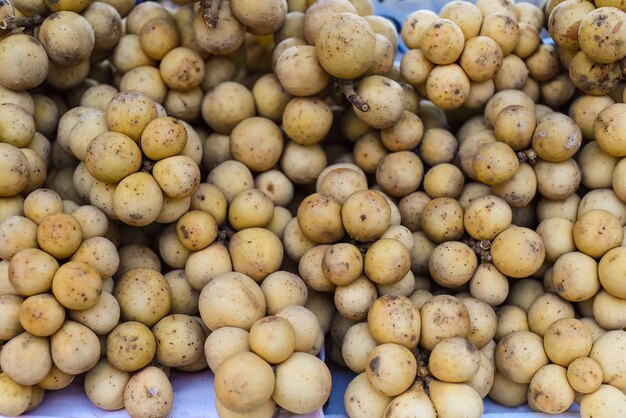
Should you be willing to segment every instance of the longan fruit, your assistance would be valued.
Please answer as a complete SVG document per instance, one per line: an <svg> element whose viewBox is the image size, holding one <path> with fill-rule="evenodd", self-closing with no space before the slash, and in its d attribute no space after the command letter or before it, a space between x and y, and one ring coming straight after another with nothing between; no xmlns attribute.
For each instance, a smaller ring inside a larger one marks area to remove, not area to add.
<svg viewBox="0 0 626 418"><path fill-rule="evenodd" d="M331 127L333 120L333 116L330 107L322 100L318 98L299 98L297 97L290 100L284 108L282 116L282 125L285 132L290 139L295 142L302 145L310 145L319 142L325 138Z"/></svg>
<svg viewBox="0 0 626 418"><path fill-rule="evenodd" d="M125 73L135 68L145 66L155 66L155 61L144 52L139 41L139 36L132 34L127 34L122 36L113 50L113 54L111 57L111 62L115 68Z"/></svg>
<svg viewBox="0 0 626 418"><path fill-rule="evenodd" d="M480 263L469 282L469 289L471 296L492 306L496 306L504 302L509 292L509 284L507 279L492 263Z"/></svg>
<svg viewBox="0 0 626 418"><path fill-rule="evenodd" d="M165 195L171 198L178 199L189 197L195 192L200 182L200 170L197 164L189 157L182 155L177 155L165 158L156 162L153 167L152 171L152 175Z"/></svg>
<svg viewBox="0 0 626 418"><path fill-rule="evenodd" d="M533 376L540 368L548 364L549 360L544 350L541 337L529 331L515 331L510 333L500 340L497 345L495 355L495 360L498 371L502 373L506 378L518 383L530 383Z"/></svg>
<svg viewBox="0 0 626 418"><path fill-rule="evenodd" d="M229 134L239 123L255 115L254 100L251 92L242 85L233 81L227 81L217 85L208 91L203 100L201 108L203 118L210 127L220 133L225 134ZM231 99L225 100L226 96Z"/></svg>
<svg viewBox="0 0 626 418"><path fill-rule="evenodd" d="M478 149L473 158L473 170L474 174L479 181L492 186L504 183L512 178L516 173L519 167L519 160L513 149L503 142L491 142Z"/></svg>
<svg viewBox="0 0 626 418"><path fill-rule="evenodd" d="M475 82L483 82L492 79L501 68L503 60L502 50L495 40L487 36L476 36L471 38L467 38L463 51L460 57L459 64L471 80Z"/></svg>
<svg viewBox="0 0 626 418"><path fill-rule="evenodd" d="M513 54L511 54L504 57L500 68L494 77L493 82L495 91L499 91L509 89L521 89L527 82L529 78L529 71L523 60Z"/></svg>
<svg viewBox="0 0 626 418"><path fill-rule="evenodd" d="M106 114L107 126L111 131L121 133L126 135L135 141L139 141L141 137L142 132L149 122L158 117L156 106L154 101L142 93L135 91L121 92L114 96L106 107Z"/></svg>
<svg viewBox="0 0 626 418"><path fill-rule="evenodd" d="M140 43L143 50L151 59L160 60L164 58L168 52L179 46L181 42L181 38L175 23L171 18L159 16L146 21L141 27L138 33Z"/></svg>
<svg viewBox="0 0 626 418"><path fill-rule="evenodd" d="M145 325L139 322L133 321L126 321L116 326L108 335L106 341L106 355L108 362L117 369L129 372L138 370L150 364L156 352L156 341L155 337L149 328Z"/></svg>
<svg viewBox="0 0 626 418"><path fill-rule="evenodd" d="M626 249L620 246L609 251L600 259L598 266L598 273L600 282L603 288L614 296L621 298L626 298L626 293L623 289L623 284L620 278L621 274L620 271L623 271L623 261L626 260Z"/></svg>
<svg viewBox="0 0 626 418"><path fill-rule="evenodd" d="M54 275L59 267L59 264L54 257L46 252L36 248L25 248L16 253L9 262L8 271L8 279L12 286L19 295L24 296L30 296L46 292L50 289Z"/></svg>
<svg viewBox="0 0 626 418"><path fill-rule="evenodd" d="M323 361L310 354L304 353L294 353L290 358L276 367L276 385L274 389L273 398L278 405L290 411L301 414L310 413L320 408L329 398L331 386L331 375L329 369ZM293 376L300 376L294 380Z"/></svg>
<svg viewBox="0 0 626 418"><path fill-rule="evenodd" d="M490 37L498 43L504 56L506 56L513 52L519 41L520 33L519 24L512 16L497 12L488 15L484 15L480 33L480 35Z"/></svg>
<svg viewBox="0 0 626 418"><path fill-rule="evenodd" d="M77 250L82 240L82 233L79 222L71 215L63 213L53 213L42 219L38 226L37 233L37 241L40 247L54 257L61 259L67 258Z"/></svg>
<svg viewBox="0 0 626 418"><path fill-rule="evenodd" d="M58 65L65 66L75 65L88 59L94 49L95 41L94 29L84 17L72 11L59 11L47 17L42 23L39 32L38 37L51 61Z"/></svg>
<svg viewBox="0 0 626 418"><path fill-rule="evenodd" d="M22 151L15 146L10 144L0 143L0 156L2 156L2 164L0 164L0 196L5 197L9 197L17 195L24 190L28 182L28 160Z"/></svg>
<svg viewBox="0 0 626 418"><path fill-rule="evenodd" d="M218 232L218 227L216 221L210 214L200 210L191 210L180 217L176 224L176 233L182 245L187 249L191 251L201 250L209 245L216 239Z"/></svg>
<svg viewBox="0 0 626 418"><path fill-rule="evenodd" d="M164 417L168 416L174 405L174 395L172 387L167 374L160 368L153 366L149 366L134 374L127 383L124 389L124 406L130 415L137 415L144 414L156 417Z"/></svg>
<svg viewBox="0 0 626 418"><path fill-rule="evenodd" d="M274 213L274 205L270 199L261 191L256 189L251 189L239 193L234 196L231 202L228 212L229 223L235 230L239 230L252 227L262 227L267 225L270 221Z"/></svg>
<svg viewBox="0 0 626 418"><path fill-rule="evenodd" d="M114 295L118 301L120 305L122 319L126 321L138 321L148 326L152 326L162 318L167 315L171 307L171 296L168 283L163 276L156 270L149 268L134 268L123 273L117 281L114 291Z"/></svg>
<svg viewBox="0 0 626 418"><path fill-rule="evenodd" d="M529 276L536 272L544 262L545 256L545 247L540 237L533 231L527 228L522 227L512 226L496 236L491 245L491 255L495 266L502 272L508 276L517 278L521 278Z"/></svg>
<svg viewBox="0 0 626 418"><path fill-rule="evenodd" d="M469 331L470 323L469 312L460 299L449 295L437 295L426 301L420 308L421 330L419 343L425 350L431 350L442 340L455 336L466 337Z"/></svg>
<svg viewBox="0 0 626 418"><path fill-rule="evenodd" d="M580 357L575 359L568 365L566 374L568 382L570 385L576 392L584 394L595 392L602 385L603 376L602 369L599 363L595 360L589 357Z"/></svg>
<svg viewBox="0 0 626 418"><path fill-rule="evenodd" d="M581 19L578 31L578 41L583 52L596 62L601 63L610 63L615 62L622 58L626 55L626 49L624 49L623 40L626 35L626 28L622 28L624 20L623 12L617 8L609 7L601 7L590 11Z"/></svg>
<svg viewBox="0 0 626 418"><path fill-rule="evenodd" d="M445 242L436 247L430 257L429 264L429 271L434 281L440 285L449 288L453 288L461 286L469 281L472 277L478 265L478 261L474 252L468 245L457 241Z"/></svg>
<svg viewBox="0 0 626 418"><path fill-rule="evenodd" d="M64 323L66 316L65 307L59 303L55 297L49 293L41 293L29 297L24 300L19 311L19 324L29 333L36 336L45 337L50 336L58 331Z"/></svg>
<svg viewBox="0 0 626 418"><path fill-rule="evenodd" d="M84 262L80 261L69 261L57 269L53 277L51 289L56 299L65 307L72 310L81 310L88 309L94 306L98 301L103 285L101 276L95 268Z"/></svg>
<svg viewBox="0 0 626 418"><path fill-rule="evenodd" d="M374 388L379 392L388 396L396 396L406 391L410 386L415 378L417 370L417 363L414 356L407 348L397 344L391 343L385 343L374 348L368 357L366 365L366 374L369 381Z"/></svg>
<svg viewBox="0 0 626 418"><path fill-rule="evenodd" d="M580 216L574 225L573 232L573 238L577 248L582 252L594 258L600 258L608 251L620 245L623 236L621 225L617 217L607 211L600 209L596 209L587 212Z"/></svg>
<svg viewBox="0 0 626 418"><path fill-rule="evenodd" d="M470 327L466 339L480 350L488 346L495 336L497 321L497 316L492 307L486 302L473 298L463 298L462 301L468 311L470 319ZM482 369L482 360L481 367Z"/></svg>
<svg viewBox="0 0 626 418"><path fill-rule="evenodd" d="M353 104L353 109L358 117L370 126L374 128L381 129L390 128L400 120L405 109L405 98L404 91L400 84L386 77L377 75L373 75L364 78L357 84L356 93L368 104L369 110L366 112L361 110Z"/></svg>
<svg viewBox="0 0 626 418"><path fill-rule="evenodd" d="M564 161L573 156L580 147L582 140L582 132L573 119L563 114L554 112L539 119L533 136L532 145L538 156L545 161L554 162L559 162Z"/></svg>
<svg viewBox="0 0 626 418"><path fill-rule="evenodd" d="M621 329L625 325L624 314L626 308L626 304L623 299L614 296L605 290L600 290L593 298L591 313L599 325L607 329Z"/></svg>
<svg viewBox="0 0 626 418"><path fill-rule="evenodd" d="M520 37L517 45L513 53L521 59L525 59L532 55L541 45L541 39L539 31L536 27L529 23L519 22L518 23L520 30ZM557 60L557 70L559 67L559 63Z"/></svg>
<svg viewBox="0 0 626 418"><path fill-rule="evenodd" d="M435 21L425 28L423 32L420 44L420 48L428 59L432 62L438 65L444 65L451 64L457 60L461 54L465 41L463 32L459 26L452 20L442 18Z"/></svg>
<svg viewBox="0 0 626 418"><path fill-rule="evenodd" d="M326 244L318 245L314 244L303 252L298 261L298 272L301 277L310 288L316 291L323 292L329 292L335 289L335 286L325 275L322 268L322 261L326 252L330 249L331 245Z"/></svg>
<svg viewBox="0 0 626 418"><path fill-rule="evenodd" d="M363 275L347 285L338 285L334 291L334 304L339 314L347 318L355 320L362 320L366 318L371 307L377 296L377 289L375 284L366 276Z"/></svg>
<svg viewBox="0 0 626 418"><path fill-rule="evenodd" d="M283 246L279 238L270 231L264 228L254 227L244 229L238 232L231 237L228 248L232 261L233 270L246 274L256 281L260 282L271 273L278 271L282 263L284 251Z"/></svg>
<svg viewBox="0 0 626 418"><path fill-rule="evenodd" d="M575 393L569 384L566 375L566 369L559 365L551 364L543 367L537 371L531 380L528 391L529 405L533 410L554 414L558 414L566 411L574 401Z"/></svg>
<svg viewBox="0 0 626 418"><path fill-rule="evenodd" d="M90 3L81 14L90 24L94 31L94 51L108 51L112 50L122 36L122 19L119 12L112 5L101 2Z"/></svg>
<svg viewBox="0 0 626 418"><path fill-rule="evenodd" d="M107 131L94 137L85 150L85 164L88 171L95 179L108 183L117 183L129 175L138 171L141 166L142 160L141 150L137 144L129 137L123 133L111 132Z"/></svg>
<svg viewBox="0 0 626 418"><path fill-rule="evenodd" d="M311 240L319 244L329 243L333 243L342 238L345 232L342 222L342 208L339 202L335 198L324 194L317 193L307 196L298 207L297 215L298 223L303 233Z"/></svg>
<svg viewBox="0 0 626 418"><path fill-rule="evenodd" d="M574 318L574 309L571 303L561 298L557 295L553 293L547 292L537 297L533 302L528 309L528 323L531 332L543 337L549 326L558 320L564 318Z"/></svg>
<svg viewBox="0 0 626 418"><path fill-rule="evenodd" d="M81 98L80 105L81 108L94 108L103 111L105 111L110 100L119 92L118 89L113 86L106 84L98 84L88 88L83 94Z"/></svg>
<svg viewBox="0 0 626 418"><path fill-rule="evenodd" d="M330 195L334 197L343 205L349 197L358 191L368 190L367 179L357 166L358 171L351 168L333 168L329 171L326 169L320 173L317 183L320 186L316 188L318 192Z"/></svg>
<svg viewBox="0 0 626 418"><path fill-rule="evenodd" d="M363 17L350 13L340 13L332 16L320 27L314 42L317 52L317 56L321 66L332 76L342 79L354 79L364 74L371 66L374 61L376 38L371 26Z"/></svg>
<svg viewBox="0 0 626 418"><path fill-rule="evenodd" d="M423 163L415 153L408 151L399 151L394 153L389 154L382 158L376 169L376 178L378 186L386 193L394 197L403 197L417 190L421 182L424 171Z"/></svg>
<svg viewBox="0 0 626 418"><path fill-rule="evenodd" d="M382 141L379 133L367 133L356 141L353 151L353 156L355 164L366 173L374 173L379 163L388 152Z"/></svg>
<svg viewBox="0 0 626 418"><path fill-rule="evenodd" d="M234 159L243 163L253 171L261 172L271 169L280 159L283 149L283 139L280 130L276 124L267 118L257 117L249 117L236 125L230 134L230 148L231 154Z"/></svg>
<svg viewBox="0 0 626 418"><path fill-rule="evenodd" d="M618 133L622 131L623 120L622 113L626 110L626 106L622 103L615 103L603 109L596 117L593 127L597 143L601 150L610 155L616 157L621 157L626 156L626 147Z"/></svg>
<svg viewBox="0 0 626 418"><path fill-rule="evenodd" d="M478 240L491 240L511 225L512 217L512 211L508 204L502 199L493 195L488 195L474 198L465 209L464 214L464 226L466 231L474 238Z"/></svg>
<svg viewBox="0 0 626 418"><path fill-rule="evenodd" d="M0 64L5 69L0 76L0 84L6 88L15 91L19 91L28 90L36 87L44 81L47 75L49 65L45 48L40 41L35 38L25 34L15 34L5 38L0 41Z"/></svg>
<svg viewBox="0 0 626 418"><path fill-rule="evenodd" d="M484 115L488 126L494 126L495 120L498 114L506 107L512 105L519 105L525 107L535 113L535 104L531 97L523 91L515 90L503 90L494 94L494 95L487 103L484 111Z"/></svg>
<svg viewBox="0 0 626 418"><path fill-rule="evenodd" d="M576 191L580 183L582 175L580 168L576 161L570 158L564 161L556 163L552 163L541 160L537 162L533 168L536 176L537 190L541 195L549 199L558 200L564 200Z"/></svg>
<svg viewBox="0 0 626 418"><path fill-rule="evenodd" d="M427 27L434 22L439 19L439 16L431 10L424 9L422 10L417 10L409 14L404 21L401 28L401 36L406 46L411 50L420 48L424 32Z"/></svg>
<svg viewBox="0 0 626 418"><path fill-rule="evenodd" d="M181 91L188 91L200 86L204 78L205 72L204 62L199 54L192 49L184 47L178 47L169 51L162 59L159 66L159 70L162 78L165 83L169 88Z"/></svg>
<svg viewBox="0 0 626 418"><path fill-rule="evenodd" d="M49 214L63 212L64 208L63 201L60 195L56 192L50 189L45 188L41 188L30 193L23 201L22 208L24 216L25 216L34 222L39 223Z"/></svg>
<svg viewBox="0 0 626 418"><path fill-rule="evenodd" d="M594 259L583 253L574 251L561 255L553 265L551 281L555 292L564 299L574 302L578 302L587 300L594 296L600 288L600 282L598 279L598 264Z"/></svg>
<svg viewBox="0 0 626 418"><path fill-rule="evenodd" d="M322 260L322 271L329 281L336 285L347 285L359 278L363 271L363 257L359 249L354 245L347 243L339 243L330 247L326 252Z"/></svg>
<svg viewBox="0 0 626 418"><path fill-rule="evenodd" d="M428 75L426 82L426 95L435 105L444 110L451 110L459 108L465 102L469 95L470 91L470 80L460 66L456 64L450 64L446 65L440 65L433 68Z"/></svg>
<svg viewBox="0 0 626 418"><path fill-rule="evenodd" d="M615 169L619 162L617 158L604 153L599 147L595 141L591 141L583 147L578 157L578 161L581 169L582 175L581 182L586 187L594 189L611 187L613 181L619 174L615 175ZM619 187L614 186L617 194Z"/></svg>
<svg viewBox="0 0 626 418"><path fill-rule="evenodd" d="M426 82L428 75L435 65L432 62L428 60L421 49L412 49L403 54L400 63L400 70L402 75L405 80L413 85L420 85Z"/></svg>
<svg viewBox="0 0 626 418"><path fill-rule="evenodd" d="M527 395L529 384L517 383L507 378L504 374L497 370L496 369L493 385L489 393L489 397L504 406L512 407L519 406L527 403Z"/></svg>
<svg viewBox="0 0 626 418"><path fill-rule="evenodd" d="M484 82L474 82L470 81L470 89L466 99L463 104L463 107L467 109L478 109L483 107L493 95L495 90L494 82L492 80L488 80Z"/></svg>
<svg viewBox="0 0 626 418"><path fill-rule="evenodd" d="M128 225L139 226L145 226L155 221L159 215L162 209L164 197L158 182L150 174L143 172L136 172L124 178L114 189L112 199L112 210L116 217Z"/></svg>
<svg viewBox="0 0 626 418"><path fill-rule="evenodd" d="M593 127L596 116L605 108L615 103L615 101L609 96L599 96L583 95L574 100L571 105L569 111L569 115L576 123L580 128L584 137L591 139L595 139L594 127ZM598 145L594 143L597 148Z"/></svg>
<svg viewBox="0 0 626 418"><path fill-rule="evenodd" d="M466 382L479 370L481 359L480 353L476 347L464 337L457 336L442 340L432 349L429 359L428 368L435 378L445 382L456 383Z"/></svg>
<svg viewBox="0 0 626 418"><path fill-rule="evenodd" d="M256 81L251 89L259 116L265 117L275 122L280 122L284 110L292 96L282 87L279 80L274 73L263 75ZM209 70L207 66L207 75Z"/></svg>
<svg viewBox="0 0 626 418"><path fill-rule="evenodd" d="M411 263L409 250L400 242L395 239L380 239L370 246L367 251L364 258L364 270L367 276L373 281L378 284L390 284L397 283L407 274L410 269Z"/></svg>
<svg viewBox="0 0 626 418"><path fill-rule="evenodd" d="M555 322L548 327L544 336L544 348L547 355L553 363L566 367L570 365L572 361L580 357L586 357L590 353L592 346L592 336L590 331L583 323L576 319L572 318L563 318Z"/></svg>
<svg viewBox="0 0 626 418"><path fill-rule="evenodd" d="M578 206L578 218L590 210L599 209L605 210L616 216L622 225L626 224L626 204L619 199L614 191L610 189L598 189L587 192L582 198Z"/></svg>
<svg viewBox="0 0 626 418"><path fill-rule="evenodd" d="M327 157L319 143L306 146L297 144L291 140L286 142L280 162L281 170L289 179L293 183L300 185L304 185L314 183L322 171L327 165Z"/></svg>
<svg viewBox="0 0 626 418"><path fill-rule="evenodd" d="M366 190L355 192L346 200L341 208L341 217L343 226L348 234L359 241L366 242L374 240L380 237L386 230L390 224L391 210L390 206L380 194L374 191Z"/></svg>
<svg viewBox="0 0 626 418"><path fill-rule="evenodd" d="M425 163L432 166L440 163L451 162L453 159L459 146L458 142L454 135L445 129L439 128L426 129L422 140L419 145L419 156Z"/></svg>
<svg viewBox="0 0 626 418"><path fill-rule="evenodd" d="M284 89L292 95L302 97L309 96L321 92L328 84L330 80L330 76L323 68L318 60L316 48L311 45L294 45L284 51L279 57L275 67L275 72Z"/></svg>
<svg viewBox="0 0 626 418"><path fill-rule="evenodd" d="M464 232L463 217L463 210L457 200L447 197L441 197L430 201L423 207L421 227L426 236L435 243L439 243L456 240L460 238Z"/></svg>

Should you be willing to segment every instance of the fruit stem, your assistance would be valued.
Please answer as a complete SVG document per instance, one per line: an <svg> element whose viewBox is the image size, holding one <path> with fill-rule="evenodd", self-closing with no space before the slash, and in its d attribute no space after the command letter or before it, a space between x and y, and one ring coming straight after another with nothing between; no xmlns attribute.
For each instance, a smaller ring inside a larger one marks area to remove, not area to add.
<svg viewBox="0 0 626 418"><path fill-rule="evenodd" d="M357 94L354 88L354 84L353 80L339 80L338 82L340 90L344 95L350 103L351 103L359 110L363 112L368 112L371 108L365 99Z"/></svg>
<svg viewBox="0 0 626 418"><path fill-rule="evenodd" d="M145 158L144 159L142 162L141 171L144 172L148 173L152 173L153 167L154 169L155 162L149 159Z"/></svg>
<svg viewBox="0 0 626 418"><path fill-rule="evenodd" d="M521 163L527 163L531 165L533 165L536 163L537 155L536 151L534 149L530 148L528 150L522 151L517 152L517 154L518 158Z"/></svg>
<svg viewBox="0 0 626 418"><path fill-rule="evenodd" d="M234 229L230 226L230 225L226 224L225 225L219 228L218 231L218 235L217 240L226 246L228 246L228 244L231 238L235 233Z"/></svg>
<svg viewBox="0 0 626 418"><path fill-rule="evenodd" d="M490 252L491 246L491 242L488 240L477 240L470 237L463 241L480 257L481 263L492 262L492 257Z"/></svg>
<svg viewBox="0 0 626 418"><path fill-rule="evenodd" d="M44 20L43 16L34 16L30 17L20 16L8 16L0 21L0 30L13 30L18 28L27 27L32 27L40 24Z"/></svg>
<svg viewBox="0 0 626 418"><path fill-rule="evenodd" d="M204 9L203 14L203 19L207 26L211 29L215 29L218 23L218 17L221 0L201 0L201 5Z"/></svg>

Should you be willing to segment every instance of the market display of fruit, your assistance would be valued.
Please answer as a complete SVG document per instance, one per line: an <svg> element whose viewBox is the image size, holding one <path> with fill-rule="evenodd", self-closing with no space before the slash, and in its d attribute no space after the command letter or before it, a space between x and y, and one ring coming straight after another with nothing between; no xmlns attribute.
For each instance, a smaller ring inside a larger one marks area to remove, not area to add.
<svg viewBox="0 0 626 418"><path fill-rule="evenodd" d="M319 352L356 374L345 390L344 405L348 417L481 417L485 396L509 408L526 404L534 411L558 415L578 403L582 418L626 417L626 81L626 6L623 1L549 0L541 4L504 0L450 1L440 10L414 10L399 25L375 13L373 0L176 0L169 2L122 0L0 0L0 415L13 416L37 410L48 391L62 390L80 375L89 401L103 410L125 410L132 417L167 417L175 406L170 370L214 372L215 410L220 417L272 417L279 409L300 415L320 410L330 397L333 376Z"/></svg>

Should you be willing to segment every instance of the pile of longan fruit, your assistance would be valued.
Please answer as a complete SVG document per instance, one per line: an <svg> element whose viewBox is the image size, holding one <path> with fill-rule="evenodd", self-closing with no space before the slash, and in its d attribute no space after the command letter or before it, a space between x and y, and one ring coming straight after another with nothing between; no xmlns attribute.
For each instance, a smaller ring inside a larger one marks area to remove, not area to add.
<svg viewBox="0 0 626 418"><path fill-rule="evenodd" d="M582 418L626 417L626 81L626 5L618 0L521 2L510 0L449 1L440 11L415 10L399 26L374 13L373 0L177 0L162 3L127 0L0 0L0 414L13 416L35 411L48 391L64 389L77 378L92 404L104 410L125 409L131 417L167 417L176 401L169 377L171 370L188 373L209 369L214 374L215 410L220 417L272 418L279 409L300 415L321 409L329 399L333 377L321 354L357 374L345 390L344 404L348 417L481 417L485 396L509 408L526 404L534 411L559 415L578 402ZM408 51L397 56L400 40Z"/></svg>

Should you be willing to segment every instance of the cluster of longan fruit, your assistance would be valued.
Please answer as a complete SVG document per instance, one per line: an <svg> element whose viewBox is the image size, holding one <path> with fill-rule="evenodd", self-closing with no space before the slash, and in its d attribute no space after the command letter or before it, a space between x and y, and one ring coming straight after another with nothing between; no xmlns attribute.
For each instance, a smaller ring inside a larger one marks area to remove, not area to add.
<svg viewBox="0 0 626 418"><path fill-rule="evenodd" d="M126 409L130 416L167 417L175 405L169 370L214 372L217 414L222 417L273 417L278 409L304 414L320 409L329 398L333 379L319 353L357 373L344 392L348 417L480 417L485 396L501 404L557 414L578 403L583 417L616 417L626 414L626 229L626 106L623 102L623 7L620 1L547 1L544 7L510 0L451 1L438 14L420 9L406 17L399 34L392 22L375 14L372 0L183 0L168 4L122 0L0 0L0 257L0 414L16 416L39 406L46 390L61 390L83 373L85 393L93 404L105 410ZM396 61L400 37L409 51ZM556 45L540 38L546 27Z"/></svg>
<svg viewBox="0 0 626 418"><path fill-rule="evenodd" d="M402 24L401 36L406 46L410 49L401 59L400 71L404 79L416 87L420 94L444 110L457 110L456 114L467 115L468 111L482 109L495 92L511 89L527 92L537 102L540 98L552 106L559 106L567 102L574 92L574 87L560 67L557 48L541 39L541 33L545 19L543 11L536 5L526 2L478 0L474 4L464 1L450 1L437 14L429 10L419 10L410 14Z"/></svg>
<svg viewBox="0 0 626 418"><path fill-rule="evenodd" d="M570 1L547 1L545 8L549 33L554 42L559 48L559 55L563 68L569 71L570 78L576 87L585 93L597 96L607 95L617 87L623 75L623 66L621 62L626 54L624 43L626 39L626 29L622 28L626 20L626 14L622 3L608 0L591 2L587 1L578 2Z"/></svg>

